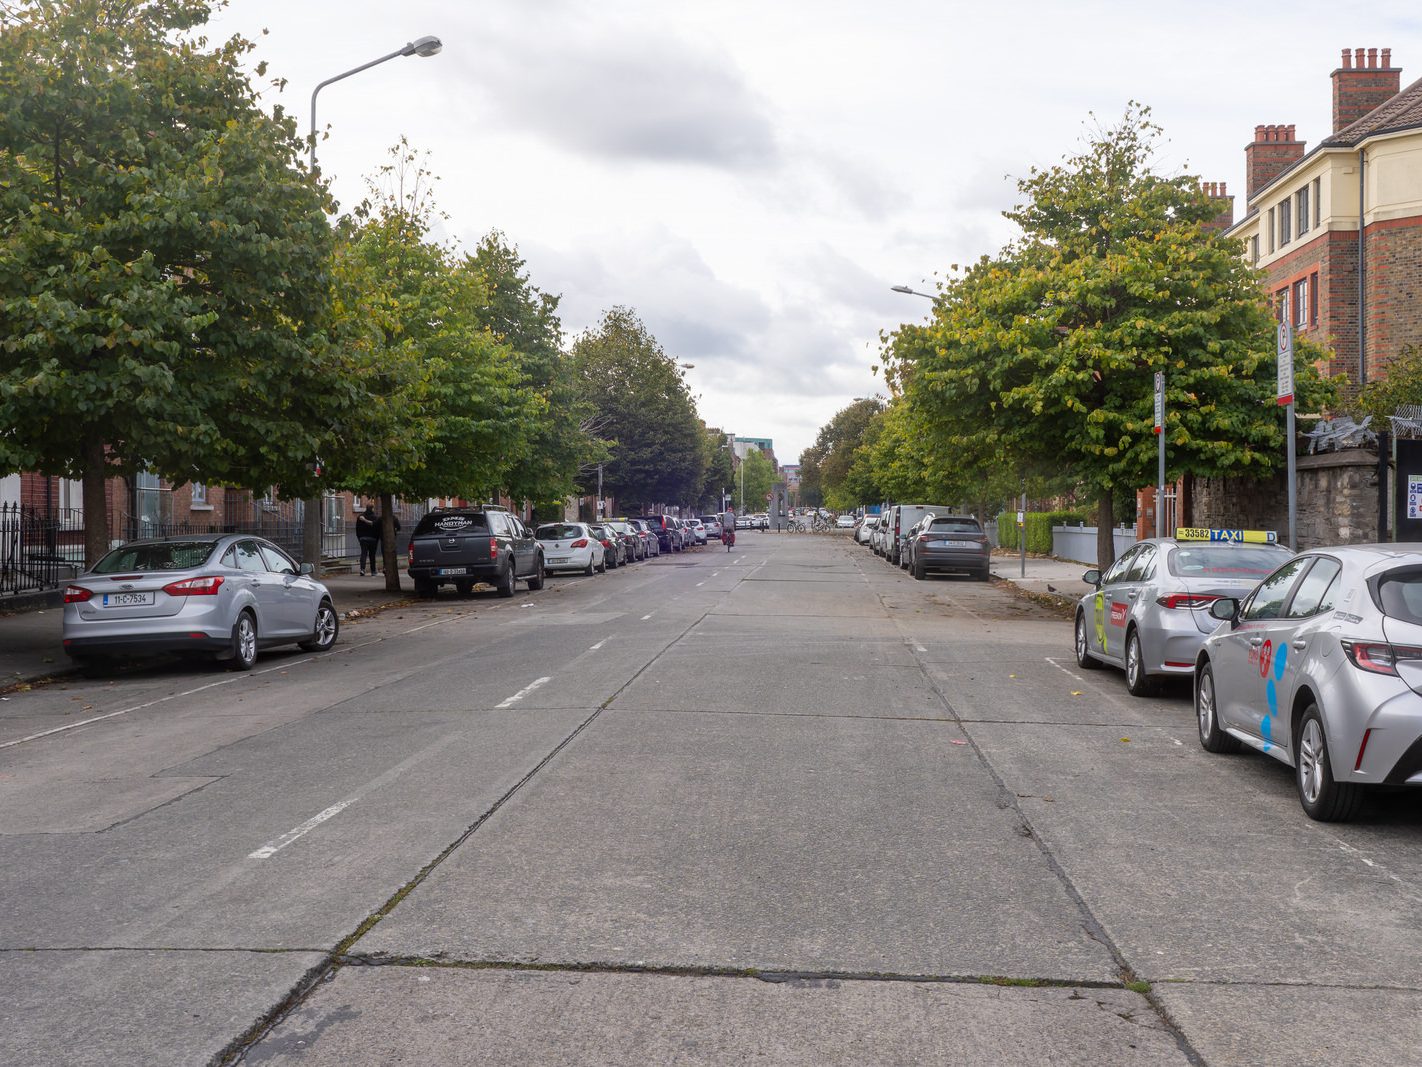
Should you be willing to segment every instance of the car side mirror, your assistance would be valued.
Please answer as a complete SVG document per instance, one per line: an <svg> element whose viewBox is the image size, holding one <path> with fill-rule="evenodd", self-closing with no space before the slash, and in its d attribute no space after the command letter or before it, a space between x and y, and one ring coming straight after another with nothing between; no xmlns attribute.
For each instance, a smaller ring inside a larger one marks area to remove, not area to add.
<svg viewBox="0 0 1422 1067"><path fill-rule="evenodd" d="M1238 599L1229 597L1221 597L1211 602L1207 610L1209 615L1216 620L1229 622L1234 625L1238 618L1240 603Z"/></svg>
<svg viewBox="0 0 1422 1067"><path fill-rule="evenodd" d="M1094 587L1099 587L1101 580L1101 572L1097 569L1088 569L1082 576L1083 582Z"/></svg>
<svg viewBox="0 0 1422 1067"><path fill-rule="evenodd" d="M304 562L299 565L299 574L302 576L312 576L315 572L314 565L308 562Z"/></svg>

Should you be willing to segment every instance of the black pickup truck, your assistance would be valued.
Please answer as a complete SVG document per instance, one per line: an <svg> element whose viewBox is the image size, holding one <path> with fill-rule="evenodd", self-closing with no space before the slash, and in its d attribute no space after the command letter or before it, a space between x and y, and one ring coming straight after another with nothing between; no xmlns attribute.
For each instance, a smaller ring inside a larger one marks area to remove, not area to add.
<svg viewBox="0 0 1422 1067"><path fill-rule="evenodd" d="M452 583L460 593L469 594L477 581L491 583L502 597L512 597L517 579L525 579L531 591L544 587L544 557L541 545L516 516L506 510L489 507L435 509L423 516L412 534L408 548L408 570L418 597L434 597L440 585Z"/></svg>

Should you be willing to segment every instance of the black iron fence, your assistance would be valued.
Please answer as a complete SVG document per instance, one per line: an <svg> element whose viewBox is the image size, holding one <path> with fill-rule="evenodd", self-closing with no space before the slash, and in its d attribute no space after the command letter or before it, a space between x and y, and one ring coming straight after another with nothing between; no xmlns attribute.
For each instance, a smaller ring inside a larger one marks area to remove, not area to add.
<svg viewBox="0 0 1422 1067"><path fill-rule="evenodd" d="M84 561L84 524L81 510L39 509L12 503L0 504L0 595L52 589L64 584L82 569Z"/></svg>

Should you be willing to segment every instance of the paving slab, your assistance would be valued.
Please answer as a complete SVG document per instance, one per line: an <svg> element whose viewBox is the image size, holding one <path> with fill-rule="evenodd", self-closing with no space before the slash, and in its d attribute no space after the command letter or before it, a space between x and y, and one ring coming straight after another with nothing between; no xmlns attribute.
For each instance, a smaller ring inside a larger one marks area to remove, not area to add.
<svg viewBox="0 0 1422 1067"><path fill-rule="evenodd" d="M1003 974L1072 980L1112 980L1118 975L1109 952L1087 932L1083 917L1018 819L955 726L947 722L607 711L354 947L360 952L473 960L545 961L941 975Z"/></svg>
<svg viewBox="0 0 1422 1067"><path fill-rule="evenodd" d="M145 1067L185 1067L208 1062L277 1002L324 957L316 953L148 951L139 952L85 951L81 952L0 952L0 1062L10 1067L111 1067L116 1064L141 1064Z"/></svg>
<svg viewBox="0 0 1422 1067"><path fill-rule="evenodd" d="M354 1063L459 1067L500 1063L641 1065L652 1064L763 1064L790 1067L876 1063L970 1065L1013 1063L1068 1065L1184 1065L1191 1062L1141 996L1122 989L1008 988L966 984L804 980L772 983L748 978L475 971L444 968L347 968L247 1054L245 1064L343 1065Z"/></svg>

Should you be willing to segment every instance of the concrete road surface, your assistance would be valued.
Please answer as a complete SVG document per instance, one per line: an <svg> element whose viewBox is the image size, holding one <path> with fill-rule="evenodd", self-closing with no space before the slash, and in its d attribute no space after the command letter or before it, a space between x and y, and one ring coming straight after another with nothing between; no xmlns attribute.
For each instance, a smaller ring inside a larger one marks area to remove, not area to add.
<svg viewBox="0 0 1422 1067"><path fill-rule="evenodd" d="M593 577L554 578L542 593L441 599L350 624L331 654L267 653L249 676L175 663L8 695L0 714L0 1064L258 1064L723 1063L1396 1064L1422 1062L1422 811L1413 795L1377 799L1355 825L1323 827L1302 816L1287 768L1259 756L1211 757L1197 746L1187 690L1133 700L1116 673L1076 670L1068 622L997 583L912 579L842 537L745 535L733 553L708 548Z"/></svg>

